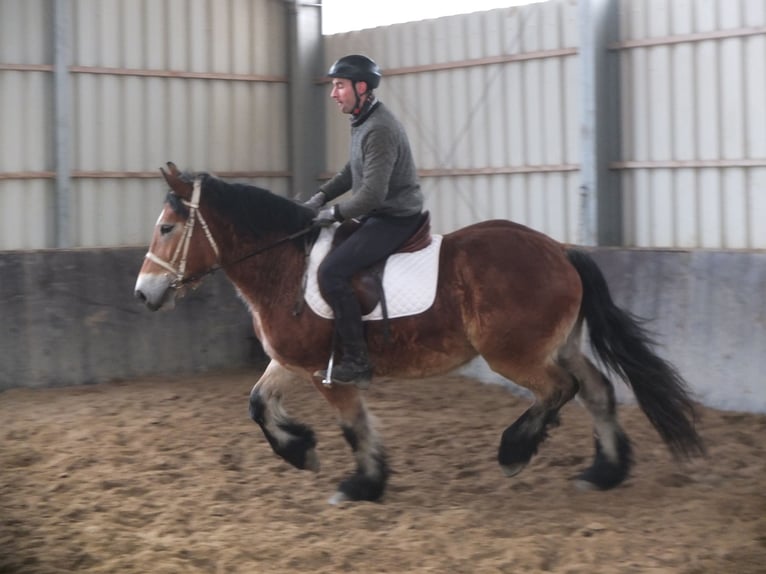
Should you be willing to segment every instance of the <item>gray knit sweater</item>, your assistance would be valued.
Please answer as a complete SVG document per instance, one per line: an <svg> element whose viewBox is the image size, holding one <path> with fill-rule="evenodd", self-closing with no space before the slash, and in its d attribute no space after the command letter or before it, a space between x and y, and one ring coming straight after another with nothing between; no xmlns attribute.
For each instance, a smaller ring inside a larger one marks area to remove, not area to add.
<svg viewBox="0 0 766 574"><path fill-rule="evenodd" d="M410 216L419 213L423 207L423 196L418 180L416 168L407 136L403 127L393 114L378 100L369 114L361 123L351 125L350 161L335 176L320 187L328 202L351 190L351 195L338 203L338 210L344 219L373 215Z"/></svg>

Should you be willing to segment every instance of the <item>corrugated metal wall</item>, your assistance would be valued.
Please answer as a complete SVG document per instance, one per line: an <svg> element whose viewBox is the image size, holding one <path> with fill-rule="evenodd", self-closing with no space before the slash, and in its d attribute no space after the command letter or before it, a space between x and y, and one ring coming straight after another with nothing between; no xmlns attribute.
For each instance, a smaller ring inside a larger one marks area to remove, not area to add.
<svg viewBox="0 0 766 574"><path fill-rule="evenodd" d="M621 0L621 42L616 48L621 54L623 113L623 161L615 167L624 171L625 235L629 245L718 248L766 248L766 58L766 1L756 0Z"/></svg>
<svg viewBox="0 0 766 574"><path fill-rule="evenodd" d="M407 127L436 231L448 231L472 222L494 218L510 218L530 225L564 241L577 241L579 219L578 128L578 15L576 2L554 0L545 3L397 25L326 37L325 49L327 65L343 54L358 52L370 55L384 68L384 79L378 92L381 99L394 110ZM328 171L335 171L347 161L348 125L328 98Z"/></svg>
<svg viewBox="0 0 766 574"><path fill-rule="evenodd" d="M617 167L624 170L626 236L632 245L649 246L748 248L766 248L766 124L766 3L761 0L673 1L623 0L621 29L624 40L620 45L625 102L623 124L623 160Z"/></svg>
<svg viewBox="0 0 766 574"><path fill-rule="evenodd" d="M48 171L53 169L53 147L51 129L53 122L52 95L52 18L49 0L3 0L0 4L0 64L17 64L13 67L0 68L0 175L0 192L0 249L16 248L26 249L50 246L54 236L54 203L52 178L24 177L31 172Z"/></svg>
<svg viewBox="0 0 766 574"><path fill-rule="evenodd" d="M437 230L446 231L476 220L507 216L567 242L580 240L579 110L580 72L577 55L579 40L577 3L571 0L551 0L544 3L329 36L326 43L326 64L342 54L359 51L375 57L388 73L379 93L408 126ZM621 55L622 160L610 166L623 174L624 244L645 247L766 248L766 168L766 3L762 0L620 0L620 44L610 47ZM336 170L346 158L347 126L328 103L328 171Z"/></svg>
<svg viewBox="0 0 766 574"><path fill-rule="evenodd" d="M157 168L170 159L183 168L208 170L259 184L284 193L288 176L287 117L287 83L285 5L281 0L165 0L161 2L124 0L69 0L72 31L70 61L71 113L71 245L76 246L109 246L146 243L161 203L163 187ZM48 0L1 0L0 7L0 106L3 114L0 165L0 249L54 247L54 223L52 81L52 3Z"/></svg>
<svg viewBox="0 0 766 574"><path fill-rule="evenodd" d="M155 169L165 161L245 179L286 194L289 183L286 6L281 0L69 0L73 32L71 44L71 245L102 246L146 243L158 207L161 187ZM447 231L477 220L500 217L518 220L566 242L580 241L580 80L578 3L574 0L550 0L544 3L399 25L325 37L325 65L344 53L365 52L378 59L387 74L379 95L408 126L436 231ZM611 166L622 175L624 236L626 245L646 247L766 248L766 127L766 2L762 0L619 0L621 41L610 48L620 55L622 157ZM54 247L56 215L53 91L53 27L50 0L1 0L0 17L0 249ZM339 169L347 159L348 126L327 97L327 173Z"/></svg>

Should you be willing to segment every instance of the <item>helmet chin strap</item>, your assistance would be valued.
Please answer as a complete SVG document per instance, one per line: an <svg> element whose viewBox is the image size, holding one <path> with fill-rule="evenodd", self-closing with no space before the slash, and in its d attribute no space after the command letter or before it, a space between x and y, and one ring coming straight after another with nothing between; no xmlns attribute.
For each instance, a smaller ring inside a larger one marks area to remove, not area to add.
<svg viewBox="0 0 766 574"><path fill-rule="evenodd" d="M352 87L354 91L355 95L355 106L352 112L352 116L358 116L362 109L363 105L361 98L370 91L369 88L361 94L358 93L356 88L358 81L352 79Z"/></svg>

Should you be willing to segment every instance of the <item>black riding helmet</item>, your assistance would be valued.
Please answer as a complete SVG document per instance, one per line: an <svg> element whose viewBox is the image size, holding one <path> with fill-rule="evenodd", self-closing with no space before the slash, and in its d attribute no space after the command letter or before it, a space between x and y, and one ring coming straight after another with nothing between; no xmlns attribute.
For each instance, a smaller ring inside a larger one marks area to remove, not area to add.
<svg viewBox="0 0 766 574"><path fill-rule="evenodd" d="M359 115L361 108L361 99L360 95L356 90L356 83L360 81L366 82L367 88L366 94L371 92L380 84L381 73L379 67L374 61L367 57L362 55L349 55L341 58L334 63L330 68L327 75L332 78L339 78L351 80L355 96L355 108L352 114L352 118Z"/></svg>
<svg viewBox="0 0 766 574"><path fill-rule="evenodd" d="M358 81L365 81L368 87L368 92L378 87L382 75L379 66L372 60L366 56L354 54L345 56L336 61L330 68L327 75L333 78L342 78L351 80L354 84Z"/></svg>

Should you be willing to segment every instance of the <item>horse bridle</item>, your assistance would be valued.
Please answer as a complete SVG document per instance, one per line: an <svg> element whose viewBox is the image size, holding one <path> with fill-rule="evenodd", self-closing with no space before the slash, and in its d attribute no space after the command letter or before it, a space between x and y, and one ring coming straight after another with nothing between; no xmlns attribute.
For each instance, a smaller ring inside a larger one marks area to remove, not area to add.
<svg viewBox="0 0 766 574"><path fill-rule="evenodd" d="M183 204L189 208L190 214L185 223L182 237L175 250L170 262L166 261L148 250L145 257L171 273L175 278L170 285L172 289L177 289L185 285L199 280L223 267L220 260L220 251L199 208L199 202L201 194L201 178L194 178L191 202L180 197ZM192 276L185 277L188 252L192 234L197 220L199 220L201 226L216 257L217 263L207 270ZM311 225L252 252L229 263L226 265L233 265L292 240L307 234L316 227Z"/></svg>
<svg viewBox="0 0 766 574"><path fill-rule="evenodd" d="M169 262L156 255L150 250L146 253L145 258L153 262L171 273L175 278L171 283L170 287L175 289L185 284L198 279L198 277L190 278L185 278L188 253L191 240L195 225L198 219L219 264L214 266L212 270L220 268L220 251L203 216L199 211L199 202L201 194L201 178L194 178L191 202L181 198L182 203L189 208L190 214L185 223L182 236Z"/></svg>

